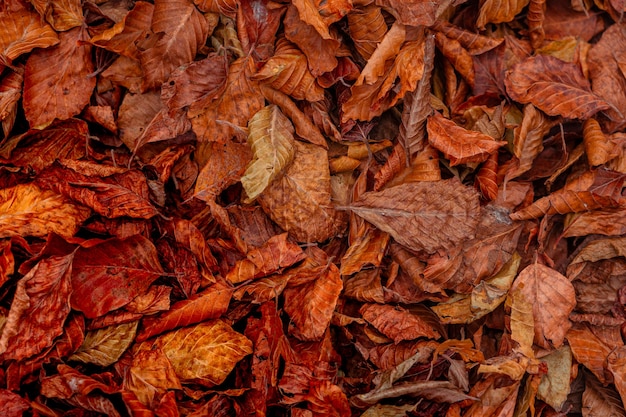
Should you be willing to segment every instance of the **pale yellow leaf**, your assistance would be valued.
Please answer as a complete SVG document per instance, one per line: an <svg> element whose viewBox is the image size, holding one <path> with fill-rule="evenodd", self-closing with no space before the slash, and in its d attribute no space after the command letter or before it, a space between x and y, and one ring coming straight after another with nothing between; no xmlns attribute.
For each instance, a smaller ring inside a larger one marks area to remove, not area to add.
<svg viewBox="0 0 626 417"><path fill-rule="evenodd" d="M116 325L103 328L88 332L81 347L68 359L71 361L77 361L94 364L105 367L111 365L117 361L134 340L139 322L134 320L133 322Z"/></svg>

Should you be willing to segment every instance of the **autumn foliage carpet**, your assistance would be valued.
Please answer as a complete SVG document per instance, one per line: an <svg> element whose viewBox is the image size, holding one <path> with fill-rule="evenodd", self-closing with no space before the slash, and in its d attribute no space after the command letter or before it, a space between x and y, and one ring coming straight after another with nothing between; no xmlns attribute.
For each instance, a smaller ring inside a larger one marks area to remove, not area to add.
<svg viewBox="0 0 626 417"><path fill-rule="evenodd" d="M157 0L3 0L0 7L0 416L269 417L491 417L626 416L626 200L622 193L626 174L626 6L619 0Z"/></svg>

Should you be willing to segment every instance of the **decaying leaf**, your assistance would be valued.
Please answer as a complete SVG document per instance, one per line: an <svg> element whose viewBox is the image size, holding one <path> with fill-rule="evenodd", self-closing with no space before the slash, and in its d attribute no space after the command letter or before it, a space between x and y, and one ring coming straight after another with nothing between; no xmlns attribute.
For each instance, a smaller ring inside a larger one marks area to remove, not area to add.
<svg viewBox="0 0 626 417"><path fill-rule="evenodd" d="M248 122L248 142L252 150L253 158L240 180L248 197L248 202L252 201L262 193L292 162L295 154L294 136L294 129L292 124L276 105L270 105L256 113Z"/></svg>
<svg viewBox="0 0 626 417"><path fill-rule="evenodd" d="M473 238L477 224L478 196L473 190L454 180L447 180L434 184L421 182L404 184L378 192L370 192L363 195L359 201L352 203L351 210L361 217L390 234L395 240L411 249L432 252L442 248L449 249L465 240Z"/></svg>
<svg viewBox="0 0 626 417"><path fill-rule="evenodd" d="M135 337L139 322L135 321L127 323L103 328L88 332L83 343L76 352L69 357L69 360L93 364L106 367L115 363L132 343Z"/></svg>
<svg viewBox="0 0 626 417"><path fill-rule="evenodd" d="M171 364L181 382L194 382L209 386L217 385L223 382L236 364L246 356L252 353L252 345L249 339L233 330L229 325L220 320L210 320L191 327L181 328L135 346L132 351L134 355L157 348L161 349Z"/></svg>

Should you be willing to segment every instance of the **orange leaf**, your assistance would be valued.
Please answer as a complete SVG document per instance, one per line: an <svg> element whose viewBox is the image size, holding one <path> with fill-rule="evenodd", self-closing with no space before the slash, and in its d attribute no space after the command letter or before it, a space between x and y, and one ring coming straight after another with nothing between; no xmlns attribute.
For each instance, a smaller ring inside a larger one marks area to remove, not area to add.
<svg viewBox="0 0 626 417"><path fill-rule="evenodd" d="M184 64L192 62L198 50L206 40L209 30L207 21L201 13L187 0L156 0L152 17L151 28L158 40L152 47L140 52L139 56L145 77L144 87L148 89L159 88L174 69Z"/></svg>
<svg viewBox="0 0 626 417"><path fill-rule="evenodd" d="M225 278L234 284L268 275L279 271L280 269L288 267L303 259L305 256L299 246L287 240L288 234L284 233L271 238L262 246L247 253L246 258L237 262L232 270L227 274Z"/></svg>
<svg viewBox="0 0 626 417"><path fill-rule="evenodd" d="M19 98L21 98L24 72L24 65L17 65L14 70L11 70L0 79L0 120L2 123L2 127L5 139L8 137L14 125L17 115Z"/></svg>
<svg viewBox="0 0 626 417"><path fill-rule="evenodd" d="M360 55L366 59L370 58L385 35L388 29L382 12L382 8L371 4L355 7L347 16L348 25L351 37L354 43L355 48Z"/></svg>
<svg viewBox="0 0 626 417"><path fill-rule="evenodd" d="M249 119L264 106L264 100L258 86L258 82L250 79L254 71L254 61L250 58L240 58L230 65L224 91L219 96L207 95L200 100L192 103L188 111L188 116L192 122L193 130L198 137L198 141L208 141L225 142L233 136L241 135ZM214 90L213 82L203 88Z"/></svg>
<svg viewBox="0 0 626 417"><path fill-rule="evenodd" d="M67 32L62 32L59 37L60 41L58 45L48 49L39 49L32 53L26 63L24 78L23 104L26 118L32 128L42 129L57 119L64 120L78 114L88 103L96 83L96 78L91 75L94 70L90 45L79 43L85 38L85 31L81 28L75 28Z"/></svg>
<svg viewBox="0 0 626 417"><path fill-rule="evenodd" d="M58 1L40 0L33 0L32 3L34 7L45 20L58 32L62 32L84 24L84 19L81 1L77 0L62 0Z"/></svg>
<svg viewBox="0 0 626 417"><path fill-rule="evenodd" d="M451 166L473 162L482 162L488 159L490 155L497 151L501 147L507 143L503 141L496 141L489 136L479 132L467 130L439 114L440 113L436 113L428 118L427 128L428 132L428 139L432 146L440 150L450 161Z"/></svg>
<svg viewBox="0 0 626 417"><path fill-rule="evenodd" d="M13 301L0 337L0 351L4 360L14 359L19 361L39 353L45 348L51 346L55 338L63 333L63 324L70 311L70 305L72 262L74 258L73 252L71 255L50 257L42 260L22 278L18 282Z"/></svg>
<svg viewBox="0 0 626 417"><path fill-rule="evenodd" d="M145 406L152 408L156 405L158 400L170 389L175 389L182 390L182 386L169 360L160 349L140 351L132 357L132 363L125 376L123 383L124 389L132 391Z"/></svg>
<svg viewBox="0 0 626 417"><path fill-rule="evenodd" d="M329 325L343 287L338 268L332 263L328 263L326 267L318 261L328 257L319 249L311 246L310 250L314 251L316 259L310 258L312 262L304 268L303 273L309 272L313 280L302 285L286 289L283 293L285 300L284 309L291 319L289 331L300 340L309 341L320 340L326 331ZM321 271L315 267L322 267Z"/></svg>
<svg viewBox="0 0 626 417"><path fill-rule="evenodd" d="M553 116L560 115L566 118L577 119L587 119L600 110L605 110L610 108L609 104L600 97L591 92L589 81L584 77L577 65L565 62L551 56L540 55L528 58L513 67L507 74L505 81L507 92L512 99L522 103L531 103L546 113Z"/></svg>
<svg viewBox="0 0 626 417"><path fill-rule="evenodd" d="M441 248L450 249L465 240L473 238L478 220L478 197L475 191L455 180L447 180L434 183L420 182L404 184L377 192L369 192L364 194L361 199L349 206L354 213L387 232L399 243L415 251L423 250L433 252Z"/></svg>
<svg viewBox="0 0 626 417"><path fill-rule="evenodd" d="M31 51L36 48L47 48L60 42L57 34L50 26L43 22L40 16L36 13L30 11L22 7L20 7L15 10L4 9L0 14L0 21L5 23L0 28L0 55L11 61L22 55Z"/></svg>
<svg viewBox="0 0 626 417"><path fill-rule="evenodd" d="M529 0L486 0L481 3L480 12L476 24L479 29L484 29L485 25L489 23L497 23L510 22L521 12L524 7L528 4Z"/></svg>
<svg viewBox="0 0 626 417"><path fill-rule="evenodd" d="M593 171L587 171L569 183L563 188L556 191L551 194L536 201L531 205L510 215L513 220L520 220L535 219L547 214L560 214L581 212L601 208L609 208L618 206L622 186L626 177L620 173L603 169Z"/></svg>
<svg viewBox="0 0 626 417"><path fill-rule="evenodd" d="M376 4L383 7L390 12L397 18L399 22L407 25L418 26L430 26L434 24L436 20L440 17L451 4L452 0L446 0L435 2L427 0L376 0Z"/></svg>
<svg viewBox="0 0 626 417"><path fill-rule="evenodd" d="M161 349L171 364L181 382L186 383L198 383L209 387L221 384L226 378L238 362L253 351L251 341L241 334L235 331L227 324L220 320L210 320L191 327L181 328L137 345L133 349L133 354L136 355L143 351Z"/></svg>
<svg viewBox="0 0 626 417"><path fill-rule="evenodd" d="M567 331L566 337L576 361L582 364L598 378L603 384L611 382L611 374L605 369L607 358L612 350L603 342L589 329L587 325L578 324Z"/></svg>
<svg viewBox="0 0 626 417"><path fill-rule="evenodd" d="M610 141L603 133L599 124L595 119L591 118L584 122L583 127L583 141L589 165L594 166L601 165L607 162L614 157L618 156L619 152L615 143Z"/></svg>
<svg viewBox="0 0 626 417"><path fill-rule="evenodd" d="M576 304L576 298L574 288L568 279L553 269L540 264L532 264L520 272L510 291L520 291L528 302L532 303L532 310L535 324L534 335L534 343L546 349L553 347L557 348L561 346L566 333L571 326L568 316L573 310Z"/></svg>
<svg viewBox="0 0 626 417"><path fill-rule="evenodd" d="M220 318L227 310L232 295L233 289L225 285L217 283L185 300L182 300L172 305L168 311L156 317L147 317L142 321L143 329L137 336L136 340L140 342L170 330L202 322L207 320Z"/></svg>
<svg viewBox="0 0 626 417"><path fill-rule="evenodd" d="M379 331L386 336L392 339L396 343L405 340L411 340L423 337L431 339L439 339L441 336L437 329L433 328L424 318L401 307L396 307L386 304L365 304L360 310L361 316Z"/></svg>

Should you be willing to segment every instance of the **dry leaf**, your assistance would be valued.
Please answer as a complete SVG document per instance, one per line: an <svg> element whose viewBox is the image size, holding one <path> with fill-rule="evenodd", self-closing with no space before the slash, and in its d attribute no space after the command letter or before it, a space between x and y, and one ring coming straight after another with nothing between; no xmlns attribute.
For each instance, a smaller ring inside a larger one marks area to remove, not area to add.
<svg viewBox="0 0 626 417"><path fill-rule="evenodd" d="M454 180L446 180L434 184L421 182L404 184L377 192L364 193L359 201L353 203L350 207L353 212L391 235L395 240L411 249L433 252L441 248L449 249L466 240L473 238L478 220L478 196L474 191Z"/></svg>
<svg viewBox="0 0 626 417"><path fill-rule="evenodd" d="M116 363L121 356L132 343L134 341L139 322L135 321L128 323L106 327L88 332L85 336L83 344L68 359L72 361L77 361L106 367Z"/></svg>
<svg viewBox="0 0 626 417"><path fill-rule="evenodd" d="M252 150L253 158L240 180L248 197L246 202L250 203L255 199L292 163L295 153L294 137L294 129L292 124L276 105L271 105L265 107L254 115L248 122L248 143Z"/></svg>
<svg viewBox="0 0 626 417"><path fill-rule="evenodd" d="M218 385L223 382L236 364L246 356L252 353L252 344L249 339L236 332L227 324L220 320L210 320L191 327L180 328L151 340L135 345L132 351L134 355L157 348L161 349L171 364L181 382L192 382L210 386Z"/></svg>
<svg viewBox="0 0 626 417"><path fill-rule="evenodd" d="M610 105L600 97L591 92L589 81L582 74L578 66L550 56L541 55L534 57L530 57L516 65L507 74L505 81L507 92L511 98L522 103L531 103L547 114L553 116L559 115L566 118L575 119L587 119L599 111L609 109Z"/></svg>
<svg viewBox="0 0 626 417"><path fill-rule="evenodd" d="M534 321L534 343L546 349L559 348L562 344L566 333L571 326L568 316L573 310L576 304L576 300L574 288L568 279L553 269L540 264L532 264L521 271L513 284L511 291L519 291L532 306Z"/></svg>

